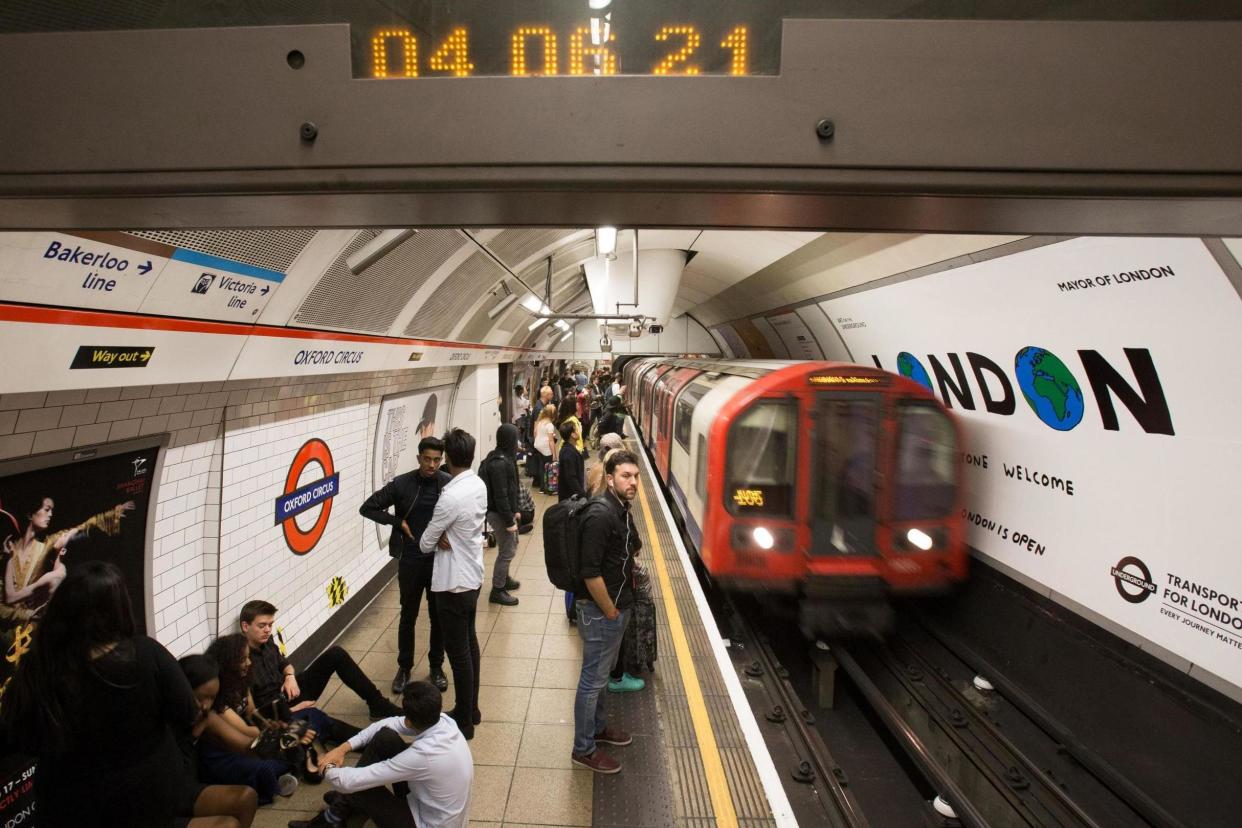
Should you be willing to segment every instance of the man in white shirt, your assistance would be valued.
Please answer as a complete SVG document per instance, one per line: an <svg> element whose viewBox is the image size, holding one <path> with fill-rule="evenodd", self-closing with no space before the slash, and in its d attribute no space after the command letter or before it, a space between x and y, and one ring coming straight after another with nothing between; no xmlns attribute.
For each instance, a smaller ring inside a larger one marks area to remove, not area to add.
<svg viewBox="0 0 1242 828"><path fill-rule="evenodd" d="M351 814L365 814L380 828L467 828L468 805L473 777L472 755L454 721L441 712L441 693L429 682L417 681L407 684L402 701L403 716L378 721L328 753L322 759L326 780L336 792L324 796L330 806L310 821L290 820L288 828L320 828L343 825ZM357 767L344 767L345 756L350 750L363 752ZM414 739L408 746L401 737Z"/></svg>
<svg viewBox="0 0 1242 828"><path fill-rule="evenodd" d="M467 740L473 739L474 727L482 720L478 705L478 684L480 652L475 629L477 603L483 580L483 538L487 507L486 485L472 470L476 443L474 438L463 429L452 429L444 438L445 454L452 479L443 487L430 522L420 538L420 548L425 552L435 552L431 590L436 596L436 604L445 652L452 668L456 696L453 710L449 713Z"/></svg>

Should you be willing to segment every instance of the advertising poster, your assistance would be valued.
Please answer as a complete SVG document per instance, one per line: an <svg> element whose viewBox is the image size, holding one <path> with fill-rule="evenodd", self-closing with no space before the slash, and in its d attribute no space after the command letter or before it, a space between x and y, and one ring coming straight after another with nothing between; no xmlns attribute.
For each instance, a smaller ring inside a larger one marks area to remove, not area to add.
<svg viewBox="0 0 1242 828"><path fill-rule="evenodd" d="M967 467L969 540L974 548L1189 661L1191 665L1242 687L1242 559L1236 554L1237 468L1242 459L1237 412L1242 409L1242 380L1235 367L1242 347L1242 301L1206 246L1198 239L1081 238L825 302L857 361L897 371L927 386L963 420L967 444L960 460Z"/></svg>
<svg viewBox="0 0 1242 828"><path fill-rule="evenodd" d="M385 398L381 403L375 438L373 469L373 491L380 489L398 475L417 468L417 447L420 440L429 436L441 436L448 422L448 408L453 388L450 384ZM388 525L375 524L376 542L387 553L389 536L392 529Z"/></svg>
<svg viewBox="0 0 1242 828"><path fill-rule="evenodd" d="M125 575L139 632L146 633L146 528L159 446L150 447L4 475L0 469L0 532L4 587L0 616L0 700L21 660L30 650L33 636L53 593L74 566L94 559L114 562ZM23 757L0 756L0 824L34 825L31 763Z"/></svg>

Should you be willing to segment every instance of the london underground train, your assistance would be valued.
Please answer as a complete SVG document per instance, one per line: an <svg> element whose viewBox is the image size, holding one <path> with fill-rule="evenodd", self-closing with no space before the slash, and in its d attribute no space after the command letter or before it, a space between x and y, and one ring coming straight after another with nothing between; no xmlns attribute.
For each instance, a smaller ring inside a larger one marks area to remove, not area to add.
<svg viewBox="0 0 1242 828"><path fill-rule="evenodd" d="M891 596L945 592L967 574L960 429L948 410L923 387L907 378L863 366L819 361L723 361L635 357L620 363L627 406L659 475L669 491L699 558L714 582L728 590L752 593L784 605L796 604L799 625L807 636L883 632L891 622Z"/></svg>

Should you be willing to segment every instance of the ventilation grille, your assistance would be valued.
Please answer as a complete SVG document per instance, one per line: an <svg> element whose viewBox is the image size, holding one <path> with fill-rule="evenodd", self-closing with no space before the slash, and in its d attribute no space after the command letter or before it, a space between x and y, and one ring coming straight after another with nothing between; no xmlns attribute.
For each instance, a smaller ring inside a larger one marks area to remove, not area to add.
<svg viewBox="0 0 1242 828"><path fill-rule="evenodd" d="M531 257L553 245L559 240L573 234L577 230L534 228L504 230L486 245L491 251L512 269L524 263Z"/></svg>
<svg viewBox="0 0 1242 828"><path fill-rule="evenodd" d="M318 231L314 228L264 229L157 231L128 231L130 235L283 273L287 272L293 262L315 236Z"/></svg>
<svg viewBox="0 0 1242 828"><path fill-rule="evenodd" d="M405 331L406 336L424 338L447 339L460 320L468 313L481 294L487 291L507 274L482 252L476 252L466 259L434 292L418 310Z"/></svg>
<svg viewBox="0 0 1242 828"><path fill-rule="evenodd" d="M346 263L348 258L378 235L377 231L368 230L360 233L335 260L310 293L295 317L295 322L299 324L385 334L413 296L462 245L464 239L453 229L431 229L419 232L359 274L352 274Z"/></svg>

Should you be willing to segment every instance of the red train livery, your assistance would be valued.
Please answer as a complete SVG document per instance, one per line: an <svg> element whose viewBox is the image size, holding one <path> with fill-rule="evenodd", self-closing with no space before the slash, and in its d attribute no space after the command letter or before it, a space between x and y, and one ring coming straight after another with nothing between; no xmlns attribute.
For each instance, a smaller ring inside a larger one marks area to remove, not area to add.
<svg viewBox="0 0 1242 828"><path fill-rule="evenodd" d="M968 559L962 501L961 434L953 416L921 385L903 377L863 366L831 362L713 361L637 357L620 364L628 409L684 522L685 529L712 580L727 589L757 593L786 604L796 599L800 626L807 636L884 631L891 619L890 596L942 592L966 577Z"/></svg>

